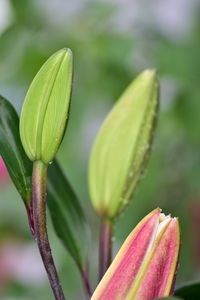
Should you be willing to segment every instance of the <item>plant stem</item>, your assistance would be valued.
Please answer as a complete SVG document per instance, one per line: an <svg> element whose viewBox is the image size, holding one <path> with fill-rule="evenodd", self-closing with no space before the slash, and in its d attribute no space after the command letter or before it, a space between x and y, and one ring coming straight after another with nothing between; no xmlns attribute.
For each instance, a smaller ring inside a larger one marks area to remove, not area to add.
<svg viewBox="0 0 200 300"><path fill-rule="evenodd" d="M32 197L33 213L33 217L35 233L35 239L38 245L42 260L48 276L50 284L56 300L64 300L65 298L61 287L56 269L52 255L50 246L48 238L46 223L46 178L47 166L41 161L36 161L33 163L32 184Z"/></svg>
<svg viewBox="0 0 200 300"><path fill-rule="evenodd" d="M89 300L91 298L92 294L92 293L89 280L89 276L87 268L85 271L79 264L78 266L81 276L82 280L84 289L85 290L86 298Z"/></svg>
<svg viewBox="0 0 200 300"><path fill-rule="evenodd" d="M101 222L100 236L99 247L99 279L100 281L106 271L110 265L112 258L112 240L113 226L111 221L107 219L103 218L102 217Z"/></svg>

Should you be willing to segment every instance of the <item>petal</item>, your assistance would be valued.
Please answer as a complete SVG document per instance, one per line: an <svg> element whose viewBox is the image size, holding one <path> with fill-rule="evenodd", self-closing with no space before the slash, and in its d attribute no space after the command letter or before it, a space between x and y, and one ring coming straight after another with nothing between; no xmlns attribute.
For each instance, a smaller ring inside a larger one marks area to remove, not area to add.
<svg viewBox="0 0 200 300"><path fill-rule="evenodd" d="M134 280L140 268L145 256L153 235L155 234L155 230L158 226L160 213L160 209L156 209L146 216L136 227L131 234L130 234L121 248L113 262L101 281L93 295L91 300L113 300L124 299L128 294Z"/></svg>
<svg viewBox="0 0 200 300"><path fill-rule="evenodd" d="M156 209L144 218L136 227L126 240L116 257L92 296L91 300L150 300L159 297L168 296L172 293L178 262L180 246L180 233L178 220L160 213L160 209Z"/></svg>
<svg viewBox="0 0 200 300"><path fill-rule="evenodd" d="M180 247L180 232L178 220L174 217L160 239L159 243L154 250L154 253L147 271L141 283L136 295L132 297L130 295L126 300L142 300L140 299L147 300L154 299L154 298L167 296L171 294L170 293L177 267L179 253Z"/></svg>

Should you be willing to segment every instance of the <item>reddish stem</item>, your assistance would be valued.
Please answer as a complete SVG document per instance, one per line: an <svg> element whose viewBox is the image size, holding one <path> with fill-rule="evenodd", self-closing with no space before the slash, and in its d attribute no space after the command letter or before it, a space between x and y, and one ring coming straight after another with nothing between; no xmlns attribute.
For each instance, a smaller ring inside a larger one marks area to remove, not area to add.
<svg viewBox="0 0 200 300"><path fill-rule="evenodd" d="M99 280L101 280L101 279L107 270L111 263L112 257L112 238L113 228L112 223L110 220L102 218L101 223L100 235L99 250Z"/></svg>
<svg viewBox="0 0 200 300"><path fill-rule="evenodd" d="M87 268L85 269L81 268L83 267L79 265L78 266L81 276L82 280L84 289L85 291L86 298L89 300L90 299L92 295L92 291L90 285L89 276Z"/></svg>
<svg viewBox="0 0 200 300"><path fill-rule="evenodd" d="M32 195L33 215L35 234L35 239L37 243L43 262L45 268L49 279L50 284L56 300L65 300L65 298L59 280L57 272L51 252L51 250L48 238L46 223L46 176L47 166L41 161L35 161L33 165L32 184Z"/></svg>

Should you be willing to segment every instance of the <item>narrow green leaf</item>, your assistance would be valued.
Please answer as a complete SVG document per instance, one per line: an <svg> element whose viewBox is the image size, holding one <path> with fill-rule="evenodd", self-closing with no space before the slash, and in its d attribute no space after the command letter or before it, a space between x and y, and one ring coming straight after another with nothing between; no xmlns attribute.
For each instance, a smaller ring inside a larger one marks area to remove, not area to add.
<svg viewBox="0 0 200 300"><path fill-rule="evenodd" d="M23 148L20 140L19 131L19 119L17 113L12 105L4 97L0 96L0 153L6 165L8 171L13 182L21 196L24 201L28 207L30 207L31 189L31 182L32 164L26 155Z"/></svg>
<svg viewBox="0 0 200 300"><path fill-rule="evenodd" d="M55 160L49 167L48 171L47 184L47 202L55 230L58 236L61 240L71 255L79 266L84 267L87 249L87 232L85 218L81 207L77 197L65 176L63 172L58 163Z"/></svg>
<svg viewBox="0 0 200 300"><path fill-rule="evenodd" d="M47 201L52 219L55 230L57 234L79 267L83 269L87 250L86 235L86 225L83 211L78 199L58 164L55 160L54 163L49 166L47 184ZM22 198L30 208L31 184L32 162L27 157L22 146L19 134L19 118L11 103L0 96L0 154L3 158L11 178ZM31 219L30 210L29 211L29 221L31 226Z"/></svg>
<svg viewBox="0 0 200 300"><path fill-rule="evenodd" d="M182 287L181 287L175 291L175 296L182 297L184 300L199 299L200 293L200 282L194 282L196 283L191 283L186 285Z"/></svg>

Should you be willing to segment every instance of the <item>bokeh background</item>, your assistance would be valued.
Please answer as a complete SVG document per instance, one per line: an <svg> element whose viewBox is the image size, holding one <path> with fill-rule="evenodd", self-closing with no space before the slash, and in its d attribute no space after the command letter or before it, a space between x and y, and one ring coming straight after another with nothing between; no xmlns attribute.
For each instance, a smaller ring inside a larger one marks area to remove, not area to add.
<svg viewBox="0 0 200 300"><path fill-rule="evenodd" d="M99 221L90 205L87 182L87 169L89 155L93 139L104 118L123 90L136 75L145 68L157 68L161 84L161 103L159 120L152 153L148 168L134 198L116 225L114 247L116 252L127 235L141 218L158 205L163 211L179 217L182 230L182 248L180 266L177 281L177 287L187 281L200 280L200 105L200 2L196 0L133 0L110 0L98 1L76 0L72 1L58 0L0 0L0 93L9 99L20 113L21 105L30 82L44 61L55 51L64 47L70 47L74 52L75 71L70 121L64 141L57 155L79 197L92 229L90 248L90 258L93 287L96 282L95 273L97 269L97 242ZM27 221L23 204L13 185L0 166L0 300L42 300L53 299L37 250L28 230ZM83 299L83 291L78 273L73 262L55 235L49 218L50 238L55 258L67 298L73 300Z"/></svg>

